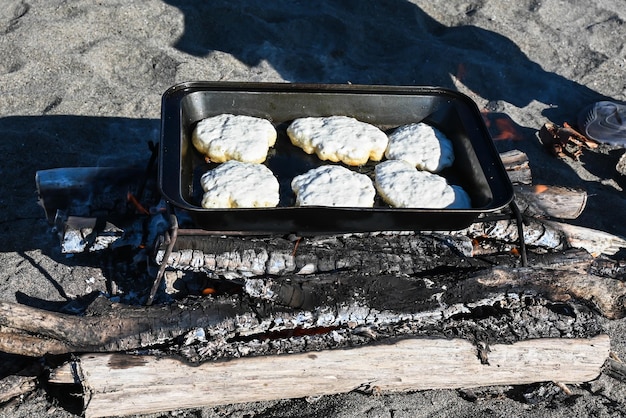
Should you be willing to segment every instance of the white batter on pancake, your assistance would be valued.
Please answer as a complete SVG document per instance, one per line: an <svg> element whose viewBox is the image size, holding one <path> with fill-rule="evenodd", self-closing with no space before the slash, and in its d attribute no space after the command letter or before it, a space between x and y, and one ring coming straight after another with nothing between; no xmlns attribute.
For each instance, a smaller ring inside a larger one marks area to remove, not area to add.
<svg viewBox="0 0 626 418"><path fill-rule="evenodd" d="M388 143L388 136L378 128L372 125L347 116L331 116L329 117L307 117L294 120L287 129L287 133L293 145L300 147L308 154L316 154L320 159L335 162L341 162L351 166L364 165L368 160L381 161Z"/></svg>
<svg viewBox="0 0 626 418"><path fill-rule="evenodd" d="M453 164L454 160L453 144L441 131L425 123L416 123L402 126L396 129L389 137L389 143L385 155L389 159L403 160L408 162L420 170L426 170L435 173Z"/></svg>
<svg viewBox="0 0 626 418"><path fill-rule="evenodd" d="M296 206L309 206L313 205L343 207L372 207L374 203L375 189L370 179L366 175L354 172L342 166L326 165L311 170L294 178L291 184L292 189L296 195Z"/></svg>
<svg viewBox="0 0 626 418"><path fill-rule="evenodd" d="M222 162L233 160L255 163L261 163L266 160L269 148L275 144L277 136L276 130L269 120L243 115L223 114L201 120L196 126L192 135L192 142L198 151L205 155L213 162Z"/></svg>
<svg viewBox="0 0 626 418"><path fill-rule="evenodd" d="M408 163L401 160L388 160L375 166L375 185L378 192L385 202L394 207L407 208L446 208L450 209L471 208L471 201L469 195L459 186L450 186L445 178L437 174L418 170Z"/></svg>
<svg viewBox="0 0 626 418"><path fill-rule="evenodd" d="M237 208L276 207L279 202L279 185L278 181L270 169L261 164L240 162L232 160L222 164L204 174L201 178L201 185L205 192L202 201L202 207L207 208Z"/></svg>

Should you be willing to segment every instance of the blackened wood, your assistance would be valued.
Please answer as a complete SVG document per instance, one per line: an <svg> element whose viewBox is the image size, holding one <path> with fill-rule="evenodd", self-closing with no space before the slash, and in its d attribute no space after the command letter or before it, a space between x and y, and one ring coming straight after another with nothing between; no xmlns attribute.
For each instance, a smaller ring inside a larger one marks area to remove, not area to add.
<svg viewBox="0 0 626 418"><path fill-rule="evenodd" d="M403 234L372 233L368 234L336 235L311 238L292 239L277 237L242 237L199 235L179 235L167 263L171 268L186 269L245 277L266 275L281 275L295 273L304 274L350 270L368 274L400 273L411 274L443 266L452 267L485 266L480 260L472 260L473 243L469 238L461 235L407 233ZM157 263L162 263L166 248L162 246L156 257Z"/></svg>
<svg viewBox="0 0 626 418"><path fill-rule="evenodd" d="M239 308L231 301L220 303L190 304L184 307L177 304L147 308L108 303L104 298L98 298L93 309L98 314L84 317L48 311L8 302L0 303L0 350L9 353L39 356L46 354L59 354L71 352L100 351L118 351L158 344L180 336L181 330L188 330L197 327L220 327L226 330L236 327L237 315L249 310Z"/></svg>
<svg viewBox="0 0 626 418"><path fill-rule="evenodd" d="M579 248L584 249L595 256L604 255L614 255L626 246L626 238L606 232L593 229L545 219L527 218L527 222L524 226L524 240L527 245L553 250L565 250L571 248ZM456 233L479 239L489 239L499 241L503 246L511 248L518 239L518 226L515 220L509 219L472 224L469 228ZM478 248L479 253L485 249Z"/></svg>
<svg viewBox="0 0 626 418"><path fill-rule="evenodd" d="M426 275L366 275L345 271L305 276L298 275L244 279L244 295L211 299L189 300L167 306L133 307L109 303L103 298L96 299L85 317L72 316L9 303L0 303L0 351L38 356L48 353L119 351L168 344L201 330L199 340L215 338L224 339L298 329L321 327L350 330L356 327L370 327L373 332L386 324L415 323L408 333L418 330L427 322L429 327L454 316L475 312L479 309L524 309L524 297L540 304L544 301L565 304L584 303L609 318L622 318L625 313L626 290L623 281L587 274L593 259L577 260L565 256L558 258L557 268L544 267L522 268L504 267L476 270L454 269L450 271L434 271Z"/></svg>

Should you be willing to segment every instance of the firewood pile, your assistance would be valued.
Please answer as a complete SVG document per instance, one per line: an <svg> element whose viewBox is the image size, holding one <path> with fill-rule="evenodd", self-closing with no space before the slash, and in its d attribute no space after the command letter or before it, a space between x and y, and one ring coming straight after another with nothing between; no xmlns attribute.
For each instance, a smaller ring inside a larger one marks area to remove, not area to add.
<svg viewBox="0 0 626 418"><path fill-rule="evenodd" d="M81 385L85 416L127 415L242 402L324 395L357 390L374 394L401 391L554 382L567 394L568 385L594 380L604 369L623 377L625 368L610 352L610 342L602 327L603 321L626 316L625 264L610 257L626 245L620 237L566 223L580 215L586 205L585 191L549 185L534 185L525 154L514 151L501 156L516 190L516 201L524 220L522 230L514 216L486 219L462 231L348 234L307 237L285 236L225 236L179 227L174 246L168 226L155 220L156 206L140 212L141 224L157 228L143 234L140 244L113 245L134 227L119 228L112 222L98 225L83 218L57 216L57 229L65 249L78 248L70 243L91 241L77 249L107 260L131 247L136 250L124 260L134 259L110 283L110 293L87 298L74 314L48 311L10 303L0 303L0 351L34 357L57 355L68 360L50 372L49 385ZM32 382L8 383L7 395L32 390ZM147 257L137 264L138 253Z"/></svg>

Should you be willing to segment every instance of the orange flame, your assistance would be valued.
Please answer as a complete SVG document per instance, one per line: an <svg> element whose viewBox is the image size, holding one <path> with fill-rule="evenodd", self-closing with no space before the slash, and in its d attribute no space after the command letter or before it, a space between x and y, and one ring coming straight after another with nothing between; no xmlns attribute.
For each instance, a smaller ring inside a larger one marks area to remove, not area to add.
<svg viewBox="0 0 626 418"><path fill-rule="evenodd" d="M127 192L127 201L131 203L135 208L137 211L143 214L148 215L150 214L148 210L143 206L131 192Z"/></svg>
<svg viewBox="0 0 626 418"><path fill-rule="evenodd" d="M456 76L457 80L462 81L465 77L466 73L466 69L464 64L463 63L459 63L457 69L457 71Z"/></svg>
<svg viewBox="0 0 626 418"><path fill-rule="evenodd" d="M507 116L496 116L486 111L482 112L483 119L492 136L493 140L501 140L520 141L524 139L522 133L515 127L515 123Z"/></svg>
<svg viewBox="0 0 626 418"><path fill-rule="evenodd" d="M501 133L493 138L496 140L511 140L515 141L519 140L523 140L523 138L518 132L513 125L512 120L503 118L499 118L495 120L496 129Z"/></svg>

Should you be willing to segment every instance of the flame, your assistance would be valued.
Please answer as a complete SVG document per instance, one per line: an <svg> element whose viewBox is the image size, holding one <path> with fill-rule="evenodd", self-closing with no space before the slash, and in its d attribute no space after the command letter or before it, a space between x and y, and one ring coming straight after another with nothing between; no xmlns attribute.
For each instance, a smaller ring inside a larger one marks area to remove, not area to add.
<svg viewBox="0 0 626 418"><path fill-rule="evenodd" d="M137 199L130 191L127 194L127 201L131 203L139 213L141 213L145 215L149 215L150 213Z"/></svg>
<svg viewBox="0 0 626 418"><path fill-rule="evenodd" d="M456 79L462 82L465 77L466 73L466 69L464 64L463 63L459 63L457 68Z"/></svg>
<svg viewBox="0 0 626 418"><path fill-rule="evenodd" d="M294 247L292 253L292 257L295 257L298 247L301 241L302 237L298 237L296 241L295 242Z"/></svg>
<svg viewBox="0 0 626 418"><path fill-rule="evenodd" d="M534 193L536 194L540 194L548 190L548 186L544 185L538 185L534 186Z"/></svg>
<svg viewBox="0 0 626 418"><path fill-rule="evenodd" d="M503 118L499 118L495 120L496 127L500 133L500 134L493 138L496 140L512 140L516 141L518 140L522 140L523 138L517 131L513 125L512 120Z"/></svg>
<svg viewBox="0 0 626 418"><path fill-rule="evenodd" d="M493 140L501 140L520 141L524 139L524 137L518 128L517 130L514 122L507 116L501 113L490 113L484 109L481 113L486 126L490 131Z"/></svg>

